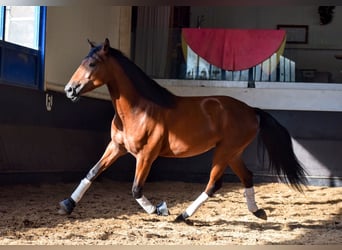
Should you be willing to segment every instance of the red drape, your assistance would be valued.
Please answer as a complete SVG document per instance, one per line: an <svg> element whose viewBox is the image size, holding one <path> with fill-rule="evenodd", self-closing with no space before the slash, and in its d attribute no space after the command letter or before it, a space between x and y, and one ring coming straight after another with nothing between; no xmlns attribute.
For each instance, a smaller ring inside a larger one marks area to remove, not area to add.
<svg viewBox="0 0 342 250"><path fill-rule="evenodd" d="M286 37L284 30L261 30L225 29L190 28L189 28L183 28L182 34L185 41L194 52L211 64L226 70L244 70L259 64L271 56L279 50Z"/></svg>

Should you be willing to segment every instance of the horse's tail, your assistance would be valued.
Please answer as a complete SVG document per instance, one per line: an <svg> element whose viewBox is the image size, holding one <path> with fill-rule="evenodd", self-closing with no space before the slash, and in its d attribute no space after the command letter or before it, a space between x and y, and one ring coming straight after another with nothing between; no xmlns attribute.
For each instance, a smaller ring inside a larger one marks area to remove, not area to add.
<svg viewBox="0 0 342 250"><path fill-rule="evenodd" d="M301 184L305 185L307 184L307 180L305 176L306 172L300 163L295 155L292 144L291 137L287 129L280 124L277 120L268 113L260 109L255 108L256 113L260 116L260 128L259 135L261 140L265 147L268 153L269 167L272 171L276 173L279 178L283 181L289 184L297 190L302 192L302 188Z"/></svg>

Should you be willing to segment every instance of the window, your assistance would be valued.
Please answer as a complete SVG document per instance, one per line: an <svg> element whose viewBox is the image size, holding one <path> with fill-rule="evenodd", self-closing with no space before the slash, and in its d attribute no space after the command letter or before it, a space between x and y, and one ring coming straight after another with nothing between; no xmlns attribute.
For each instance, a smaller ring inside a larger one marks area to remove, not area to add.
<svg viewBox="0 0 342 250"><path fill-rule="evenodd" d="M3 40L26 47L34 49L38 49L39 33L39 8L34 6L7 6L4 13L5 19L4 35Z"/></svg>
<svg viewBox="0 0 342 250"><path fill-rule="evenodd" d="M11 84L24 86L39 89L43 89L44 68L44 47L46 7L38 6L2 6L0 10L0 79L1 83Z"/></svg>

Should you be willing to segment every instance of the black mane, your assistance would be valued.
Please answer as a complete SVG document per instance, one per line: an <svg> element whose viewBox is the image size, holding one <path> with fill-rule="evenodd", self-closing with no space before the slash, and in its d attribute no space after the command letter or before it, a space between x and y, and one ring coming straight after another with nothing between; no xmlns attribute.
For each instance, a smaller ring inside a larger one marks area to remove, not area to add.
<svg viewBox="0 0 342 250"><path fill-rule="evenodd" d="M161 86L155 81L152 79L135 64L120 51L111 47L109 52L111 56L113 56L122 67L125 72L138 92L145 98L163 107L170 108L174 107L175 101L176 96L165 88ZM95 53L98 51L95 47L90 53Z"/></svg>

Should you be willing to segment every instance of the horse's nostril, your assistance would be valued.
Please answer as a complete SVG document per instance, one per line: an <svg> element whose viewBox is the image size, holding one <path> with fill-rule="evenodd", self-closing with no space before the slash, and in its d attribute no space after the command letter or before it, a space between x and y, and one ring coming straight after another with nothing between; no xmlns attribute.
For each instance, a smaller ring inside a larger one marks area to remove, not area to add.
<svg viewBox="0 0 342 250"><path fill-rule="evenodd" d="M64 89L66 93L68 93L72 92L72 87L67 87Z"/></svg>

